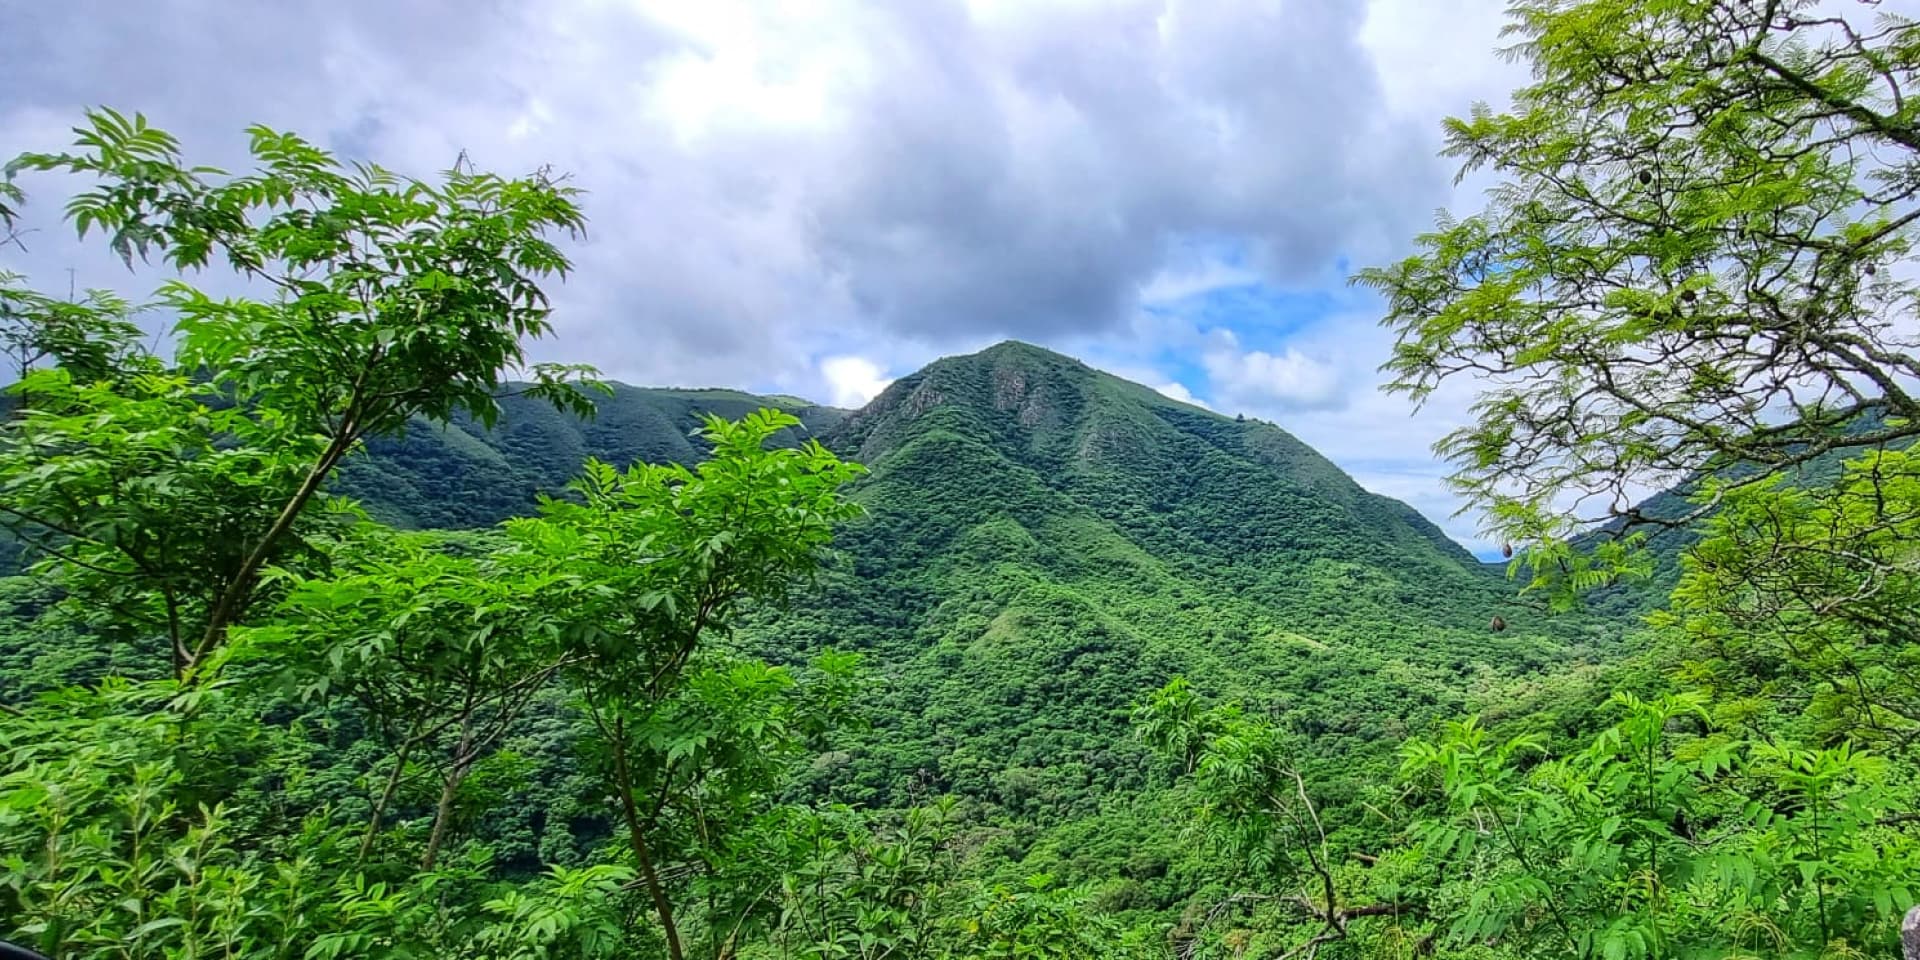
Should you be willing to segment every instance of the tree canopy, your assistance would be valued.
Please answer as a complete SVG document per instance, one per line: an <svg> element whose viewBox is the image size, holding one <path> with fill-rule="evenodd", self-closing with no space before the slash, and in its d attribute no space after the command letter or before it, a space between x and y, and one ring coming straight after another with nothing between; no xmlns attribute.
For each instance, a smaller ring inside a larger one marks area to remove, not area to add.
<svg viewBox="0 0 1920 960"><path fill-rule="evenodd" d="M1473 420L1438 448L1459 468L1453 480L1499 535L1536 547L1536 568L1550 573L1573 558L1551 546L1594 519L1683 523L1711 511L1723 482L1686 516L1648 517L1635 511L1641 498L1707 472L1746 467L1735 482L1754 483L1829 455L1909 442L1920 426L1914 393L1917 289L1908 264L1920 205L1920 130L1911 98L1920 56L1920 26L1866 4L1821 4L1806 0L1541 0L1512 5L1510 53L1532 67L1534 78L1503 112L1484 106L1447 124L1447 154L1496 179L1484 211L1443 220L1410 257L1356 277L1383 294L1398 341L1391 359L1392 389L1422 401L1451 380L1471 379L1478 391ZM1603 574L1623 570L1618 556L1596 569Z"/></svg>
<svg viewBox="0 0 1920 960"><path fill-rule="evenodd" d="M536 468L537 437L495 427L503 414L591 416L591 369L527 363L583 216L564 176L485 174L464 159L426 181L338 159L289 133L249 130L254 168L237 176L190 165L173 139L136 114L89 113L70 152L23 154L0 187L1 249L26 208L14 172L63 170L87 181L64 211L80 234L169 274L147 305L104 292L54 297L0 273L0 347L14 373L0 425L1 561L0 671L0 935L66 960L421 958L739 960L1388 960L1664 960L1889 956L1920 888L1920 515L1912 226L1920 217L1920 137L1910 103L1920 27L1862 4L1784 0L1516 0L1510 52L1534 69L1510 108L1448 121L1449 153L1492 184L1484 211L1442 219L1407 258L1357 277L1383 293L1394 390L1421 402L1462 381L1478 393L1470 424L1441 443L1460 488L1564 612L1554 620L1404 506L1370 493L1273 425L1216 416L1018 343L932 365L853 414L727 392L724 418L688 390L615 393L624 419L693 432L595 459L576 424ZM403 475L414 499L511 476L540 481L457 509L371 511L352 497ZM1572 609L1583 588L1637 589L1628 618ZM477 529L397 529L373 516L485 517ZM138 316L153 305L173 324L165 352L143 342ZM386 466L428 435L465 453ZM229 270L243 293L215 298L194 281Z"/></svg>

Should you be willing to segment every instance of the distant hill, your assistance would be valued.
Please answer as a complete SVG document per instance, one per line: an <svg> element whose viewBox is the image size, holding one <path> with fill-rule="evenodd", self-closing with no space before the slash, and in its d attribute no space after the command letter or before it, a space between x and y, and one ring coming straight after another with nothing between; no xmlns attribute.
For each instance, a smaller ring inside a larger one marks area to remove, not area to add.
<svg viewBox="0 0 1920 960"><path fill-rule="evenodd" d="M1584 597L1584 604L1604 617L1640 616L1665 604L1681 575L1686 554L1703 536L1698 522L1684 527L1672 524L1693 514L1700 504L1694 499L1701 490L1703 476L1732 480L1754 477L1761 469L1749 462L1718 465L1634 504L1636 512L1650 521L1633 528L1645 536L1644 548L1653 562L1649 582L1604 588ZM1844 463L1866 453L1867 447L1841 446L1783 472L1780 481L1792 485L1821 486L1839 478ZM1588 549L1629 529L1624 521L1617 519L1573 540L1577 548ZM1862 435L1883 425L1883 414L1870 410L1845 427L1844 434ZM1908 445L1907 441L1890 445L1897 449Z"/></svg>
<svg viewBox="0 0 1920 960"><path fill-rule="evenodd" d="M636 462L695 462L705 454L691 435L706 412L734 419L761 407L778 407L800 418L802 426L781 439L793 443L839 424L847 412L788 397L766 397L730 390L648 389L615 384L611 396L595 395L596 415L585 420L557 411L545 402L512 395L502 399L502 416L492 431L465 417L443 428L417 421L403 437L370 440L365 452L344 464L334 490L359 499L377 519L405 527L464 528L485 526L534 510L536 493L559 491L589 456L623 466Z"/></svg>

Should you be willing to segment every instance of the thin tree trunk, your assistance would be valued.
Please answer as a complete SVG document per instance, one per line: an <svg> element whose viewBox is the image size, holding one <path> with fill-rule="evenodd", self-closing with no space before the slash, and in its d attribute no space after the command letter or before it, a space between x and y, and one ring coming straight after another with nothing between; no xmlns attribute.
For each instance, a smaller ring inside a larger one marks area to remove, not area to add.
<svg viewBox="0 0 1920 960"><path fill-rule="evenodd" d="M317 492L353 442L351 435L343 433L334 437L270 527L249 553L217 599L209 615L205 633L181 669L182 677L200 663L224 640L228 625L239 613L258 573L263 566L272 548L291 528L306 505Z"/></svg>
<svg viewBox="0 0 1920 960"><path fill-rule="evenodd" d="M473 732L471 712L462 721L460 738L454 752L452 763L437 805L432 832L422 861L422 870L431 870L436 862L438 853L445 839L452 813L452 804L457 791L473 760Z"/></svg>
<svg viewBox="0 0 1920 960"><path fill-rule="evenodd" d="M162 592L168 620L168 637L170 649L170 656L173 674L177 679L184 670L189 651L185 648L179 612L179 602L171 589Z"/></svg>
<svg viewBox="0 0 1920 960"><path fill-rule="evenodd" d="M667 943L670 960L683 960L684 955L671 904L664 893L651 857L636 801L623 743L616 738L611 745L616 778L616 784L631 842L640 871L661 922Z"/></svg>
<svg viewBox="0 0 1920 960"><path fill-rule="evenodd" d="M358 850L355 866L364 863L379 829L385 811L396 792L405 770L405 766L415 742L411 735L402 745L396 756L394 768L373 808L368 825Z"/></svg>

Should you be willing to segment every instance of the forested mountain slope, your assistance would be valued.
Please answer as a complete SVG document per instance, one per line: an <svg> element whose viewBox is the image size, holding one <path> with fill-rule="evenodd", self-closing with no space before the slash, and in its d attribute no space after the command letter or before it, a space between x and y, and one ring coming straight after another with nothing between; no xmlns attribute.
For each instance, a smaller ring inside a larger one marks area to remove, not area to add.
<svg viewBox="0 0 1920 960"><path fill-rule="evenodd" d="M1141 785L1141 751L1126 731L1126 710L1176 673L1280 716L1310 736L1330 775L1353 776L1430 718L1456 710L1501 678L1605 655L1619 629L1608 622L1544 617L1512 603L1513 588L1405 504L1367 492L1330 462L1273 424L1216 415L1037 347L1010 341L974 355L947 358L900 380L857 413L731 392L616 389L588 422L529 403L512 403L494 432L467 423L373 446L342 484L377 516L414 525L470 527L528 508L534 489L557 489L585 458L691 461L699 455L686 437L704 411L734 417L763 402L793 411L832 450L872 468L853 496L868 512L840 532L837 562L785 610L762 612L745 635L761 654L788 660L828 646L860 650L889 681L868 708L872 726L816 765L814 786L849 800L904 803L907 790L950 791L991 803L1020 820L1051 822L1086 814L1116 788Z"/></svg>
<svg viewBox="0 0 1920 960"><path fill-rule="evenodd" d="M786 397L767 397L727 390L648 389L615 384L608 395L594 395L595 415L587 420L556 410L551 404L526 396L503 397L500 421L491 429L463 416L443 428L417 420L403 437L370 439L365 455L348 460L336 489L361 501L376 518L402 526L450 528L484 527L534 510L536 492L555 492L566 484L588 456L624 466L636 462L696 462L706 454L691 435L704 413L735 419L763 406L781 409L801 419L804 434L814 435L838 422L846 412ZM782 441L797 442L802 434L785 430Z"/></svg>
<svg viewBox="0 0 1920 960"><path fill-rule="evenodd" d="M1041 349L1008 342L973 356L947 358L901 380L829 433L828 444L874 471L854 495L869 511L837 538L842 558L813 592L764 626L769 648L837 644L871 652L892 679L874 713L876 729L860 740L836 775L865 800L910 781L993 801L1041 821L1083 813L1106 789L1140 782L1143 766L1125 727L1126 709L1175 673L1278 716L1307 735L1330 772L1355 773L1357 761L1382 757L1411 729L1507 676L1602 654L1615 628L1595 621L1548 619L1512 604L1513 588L1404 504L1367 492L1331 463L1274 425L1219 416Z"/></svg>

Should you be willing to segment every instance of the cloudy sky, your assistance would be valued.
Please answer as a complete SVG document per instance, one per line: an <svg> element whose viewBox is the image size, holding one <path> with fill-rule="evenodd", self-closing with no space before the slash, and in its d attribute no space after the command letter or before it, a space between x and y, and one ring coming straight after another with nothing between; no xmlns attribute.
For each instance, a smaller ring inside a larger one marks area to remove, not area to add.
<svg viewBox="0 0 1920 960"><path fill-rule="evenodd" d="M1437 154L1440 119L1481 99L1499 102L1525 75L1497 56L1500 0L767 0L276 0L0 0L0 154L61 147L85 105L137 110L181 137L194 158L232 165L251 122L295 130L340 152L424 175L466 150L482 167L517 173L551 162L586 188L592 235L574 250L578 272L556 295L558 338L539 347L539 358L591 362L615 379L647 385L728 385L855 405L928 360L1014 338L1040 343L1211 409L1272 419L1332 457L1372 489L1407 500L1471 543L1473 518L1456 518L1427 446L1461 415L1458 396L1419 414L1375 389L1386 346L1374 298L1345 286L1351 269L1400 254L1439 206L1473 207ZM46 289L78 284L140 288L114 260L68 243L57 221L60 185L25 183L37 193L28 252L0 260Z"/></svg>

